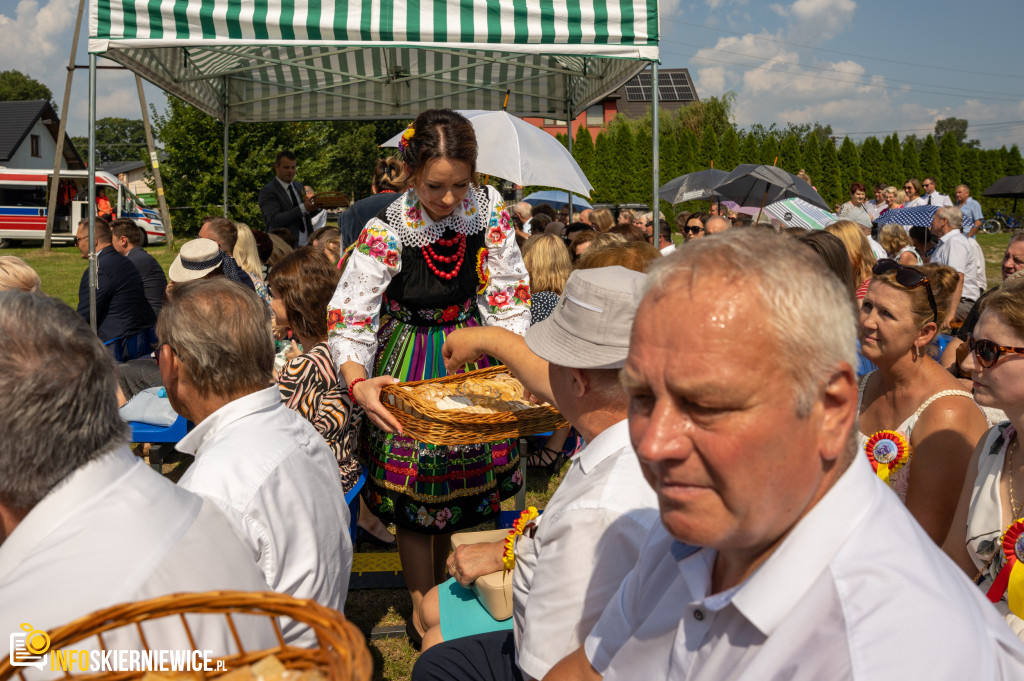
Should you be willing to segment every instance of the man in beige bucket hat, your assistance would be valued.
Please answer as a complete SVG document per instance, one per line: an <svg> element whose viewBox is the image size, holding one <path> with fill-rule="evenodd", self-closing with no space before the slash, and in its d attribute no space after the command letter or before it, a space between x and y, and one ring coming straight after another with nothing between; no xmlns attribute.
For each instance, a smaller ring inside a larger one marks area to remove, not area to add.
<svg viewBox="0 0 1024 681"><path fill-rule="evenodd" d="M629 442L626 419L627 399L617 376L628 355L630 327L640 299L644 275L618 266L573 272L552 315L529 329L524 338L496 327L478 327L456 331L448 337L443 352L450 373L484 353L501 358L535 396L556 405L588 444L574 459L564 479L540 518L534 535L520 535L515 544L516 563L512 575L514 629L440 641L440 620L461 615L446 605L461 597L477 577L502 569L503 542L460 546L447 563L452 580L431 591L416 614L419 626L428 625L423 647L433 646L422 655L414 670L413 679L540 679L563 656L580 645L636 559L643 539L658 517L656 496L645 480Z"/></svg>

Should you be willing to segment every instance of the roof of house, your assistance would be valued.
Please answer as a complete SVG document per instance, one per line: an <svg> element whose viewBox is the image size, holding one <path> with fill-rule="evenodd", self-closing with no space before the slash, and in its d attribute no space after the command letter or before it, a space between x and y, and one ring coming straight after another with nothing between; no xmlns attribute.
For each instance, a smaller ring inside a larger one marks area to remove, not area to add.
<svg viewBox="0 0 1024 681"><path fill-rule="evenodd" d="M51 104L45 100L29 100L25 101L8 101L0 102L0 151L0 162L9 161L32 129L36 122L41 120L56 141L59 130L59 119ZM69 138L65 133L64 156L70 170L85 168L85 164Z"/></svg>
<svg viewBox="0 0 1024 681"><path fill-rule="evenodd" d="M122 173L126 173L137 169L146 167L147 165L143 160L136 160L134 161L125 161L105 163L99 165L99 169L106 171L114 175L118 175Z"/></svg>

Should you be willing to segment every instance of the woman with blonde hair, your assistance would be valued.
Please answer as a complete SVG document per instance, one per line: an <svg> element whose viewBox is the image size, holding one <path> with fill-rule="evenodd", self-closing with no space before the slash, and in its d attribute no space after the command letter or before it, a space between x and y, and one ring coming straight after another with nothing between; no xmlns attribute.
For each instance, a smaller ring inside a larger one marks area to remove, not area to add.
<svg viewBox="0 0 1024 681"><path fill-rule="evenodd" d="M572 264L567 247L559 237L548 234L534 236L528 240L523 251L524 262L530 275L531 289L531 309L532 325L546 318L554 309L565 283L572 271Z"/></svg>
<svg viewBox="0 0 1024 681"><path fill-rule="evenodd" d="M886 204L886 208L880 212L880 215L887 210L901 208L903 204L899 197L900 190L894 186L888 186L883 190L883 194Z"/></svg>
<svg viewBox="0 0 1024 681"><path fill-rule="evenodd" d="M263 277L263 267L259 255L257 243L249 226L244 223L236 222L237 232L237 239L233 253L233 256L240 268L250 276L256 292L269 307L271 303L271 296Z"/></svg>
<svg viewBox="0 0 1024 681"><path fill-rule="evenodd" d="M825 227L825 231L839 238L843 242L855 276L860 283L856 292L856 297L859 303L863 300L872 276L872 268L876 261L875 257L859 223L849 220L840 220Z"/></svg>
<svg viewBox="0 0 1024 681"><path fill-rule="evenodd" d="M942 265L904 266L889 258L877 262L859 313L859 337L862 355L879 368L862 379L858 427L858 439L862 456L867 457L880 478L904 501L908 510L936 543L941 544L949 531L972 451L988 427L986 417L958 381L935 360L927 349L934 343L942 320L947 317L960 276L954 269Z"/></svg>
<svg viewBox="0 0 1024 681"><path fill-rule="evenodd" d="M598 232L603 233L608 232L615 224L615 220L610 210L606 209L597 209L592 211L589 218L591 224Z"/></svg>
<svg viewBox="0 0 1024 681"><path fill-rule="evenodd" d="M905 229L901 225L891 224L881 225L879 233L879 243L891 258L904 265L916 266L924 264L919 254L912 244L911 240Z"/></svg>
<svg viewBox="0 0 1024 681"><path fill-rule="evenodd" d="M0 291L9 290L17 290L29 293L39 292L41 287L41 281L37 273L23 259L10 255L0 256Z"/></svg>
<svg viewBox="0 0 1024 681"><path fill-rule="evenodd" d="M982 592L989 595L995 581L1006 568L1007 556L1003 548L1004 534L1012 537L1010 528L1019 527L1018 519L1024 516L1024 459L1020 452L1020 434L1024 426L1024 316L1024 280L1008 281L981 301L981 313L973 333L967 340L968 353L962 367L973 374L975 400L982 406L1003 410L1009 418L990 429L975 448L951 527L942 549L978 584ZM995 593L995 606L1018 636L1024 639L1024 610L1003 588Z"/></svg>

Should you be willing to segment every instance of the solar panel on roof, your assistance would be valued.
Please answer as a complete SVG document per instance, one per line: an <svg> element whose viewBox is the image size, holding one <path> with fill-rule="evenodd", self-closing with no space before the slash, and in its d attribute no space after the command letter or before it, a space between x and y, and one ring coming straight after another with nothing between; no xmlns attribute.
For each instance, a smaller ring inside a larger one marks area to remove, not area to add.
<svg viewBox="0 0 1024 681"><path fill-rule="evenodd" d="M659 100L664 101L694 101L694 97L692 84L686 71L659 73ZM651 101L652 97L651 73L643 73L636 76L628 82L625 87L627 101L638 102Z"/></svg>

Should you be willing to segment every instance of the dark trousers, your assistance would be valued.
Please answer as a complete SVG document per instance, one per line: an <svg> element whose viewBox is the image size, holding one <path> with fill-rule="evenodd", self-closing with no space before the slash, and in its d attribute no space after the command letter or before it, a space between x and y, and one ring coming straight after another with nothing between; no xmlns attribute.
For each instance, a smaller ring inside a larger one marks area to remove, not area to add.
<svg viewBox="0 0 1024 681"><path fill-rule="evenodd" d="M523 681L523 676L515 662L514 635L512 631L500 631L455 639L437 645L424 652L417 661L412 672L411 681Z"/></svg>

